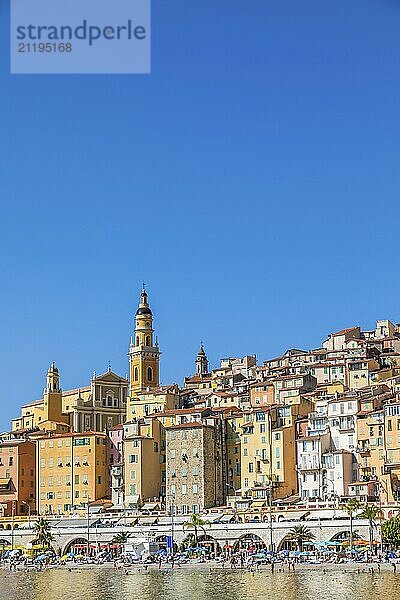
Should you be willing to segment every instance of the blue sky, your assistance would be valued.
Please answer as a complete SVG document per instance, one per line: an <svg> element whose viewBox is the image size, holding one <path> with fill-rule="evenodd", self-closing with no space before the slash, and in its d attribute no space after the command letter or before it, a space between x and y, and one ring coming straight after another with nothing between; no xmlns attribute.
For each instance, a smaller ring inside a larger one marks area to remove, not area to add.
<svg viewBox="0 0 400 600"><path fill-rule="evenodd" d="M162 383L178 381L191 372L199 341L203 339L213 367L222 356L256 353L261 361L291 347L316 347L328 332L353 324L371 327L377 317L400 321L399 292L399 141L400 5L394 0L335 0L216 1L153 0L152 75L143 76L10 76L9 69L7 2L0 3L0 146L1 260L0 429L5 430L21 404L40 397L48 364L57 361L64 388L86 385L93 370L104 372L110 359L114 371L127 372L127 348L142 279L147 285L162 350Z"/></svg>

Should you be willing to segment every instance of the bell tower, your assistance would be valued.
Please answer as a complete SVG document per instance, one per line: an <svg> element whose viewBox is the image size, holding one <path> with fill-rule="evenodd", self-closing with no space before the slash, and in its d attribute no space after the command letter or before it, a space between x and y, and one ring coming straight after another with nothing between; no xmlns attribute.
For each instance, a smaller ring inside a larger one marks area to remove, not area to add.
<svg viewBox="0 0 400 600"><path fill-rule="evenodd" d="M59 371L54 362L53 362L48 369L46 381L46 386L44 390L44 420L46 421L63 422L62 413L62 392L60 386L60 382Z"/></svg>
<svg viewBox="0 0 400 600"><path fill-rule="evenodd" d="M153 316L148 301L148 296L145 288L143 287L138 308L135 317L135 325L134 336L132 336L129 351L130 373L130 396L133 396L141 391L159 386L159 360L160 352L158 346L158 341L154 342Z"/></svg>
<svg viewBox="0 0 400 600"><path fill-rule="evenodd" d="M196 374L199 375L204 374L208 372L208 360L202 344L201 343L200 349L198 353L195 361L196 369Z"/></svg>

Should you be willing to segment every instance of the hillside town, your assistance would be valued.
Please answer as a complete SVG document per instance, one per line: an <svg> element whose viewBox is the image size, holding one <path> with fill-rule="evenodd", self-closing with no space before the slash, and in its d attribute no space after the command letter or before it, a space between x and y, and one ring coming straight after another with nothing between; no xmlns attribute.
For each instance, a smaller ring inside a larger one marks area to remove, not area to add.
<svg viewBox="0 0 400 600"><path fill-rule="evenodd" d="M210 370L205 348L201 346L194 360L194 372L185 378L183 385L159 385L160 354L147 292L142 289L129 347L129 378L120 376L110 369L99 375L94 373L87 386L69 390L61 390L61 373L53 362L48 370L43 397L23 404L20 415L12 421L11 431L2 433L0 447L0 516L6 518L31 515L74 515L92 505L112 511L140 511L150 507L166 514L184 515L201 514L211 509L255 512L283 507L310 506L323 502L335 505L356 497L360 502L394 506L399 501L400 449L400 327L388 320L378 320L374 328L365 332L356 325L328 335L319 348L308 350L290 348L282 355L259 363L255 355L221 359L219 367Z"/></svg>

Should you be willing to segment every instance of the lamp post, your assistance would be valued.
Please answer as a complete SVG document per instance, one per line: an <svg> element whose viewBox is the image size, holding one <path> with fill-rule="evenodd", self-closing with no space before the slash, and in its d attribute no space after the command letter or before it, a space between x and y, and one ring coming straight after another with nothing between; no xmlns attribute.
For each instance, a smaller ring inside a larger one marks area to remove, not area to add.
<svg viewBox="0 0 400 600"><path fill-rule="evenodd" d="M234 510L235 520L237 516L237 492L241 491L239 490L237 490L234 486L227 483L225 485L231 490L234 492Z"/></svg>
<svg viewBox="0 0 400 600"><path fill-rule="evenodd" d="M30 529L31 521L31 507L29 503L30 502L22 501L21 504L26 505L28 508L28 526Z"/></svg>
<svg viewBox="0 0 400 600"><path fill-rule="evenodd" d="M89 557L90 549L90 498L88 495L87 508L87 557Z"/></svg>
<svg viewBox="0 0 400 600"><path fill-rule="evenodd" d="M14 550L14 525L15 507L15 500L12 500L12 515L11 534L11 549Z"/></svg>
<svg viewBox="0 0 400 600"><path fill-rule="evenodd" d="M172 504L170 505L171 519L171 543L170 552L173 557L174 553L174 522L175 502L175 496L172 496Z"/></svg>

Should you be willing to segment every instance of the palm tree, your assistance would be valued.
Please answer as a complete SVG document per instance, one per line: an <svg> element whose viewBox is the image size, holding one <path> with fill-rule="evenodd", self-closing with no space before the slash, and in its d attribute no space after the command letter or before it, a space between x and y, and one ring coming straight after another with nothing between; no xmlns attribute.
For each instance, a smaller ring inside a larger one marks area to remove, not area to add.
<svg viewBox="0 0 400 600"><path fill-rule="evenodd" d="M121 545L125 544L129 538L131 534L127 532L120 532L114 536L112 540L112 542L116 544Z"/></svg>
<svg viewBox="0 0 400 600"><path fill-rule="evenodd" d="M369 521L369 528L370 548L371 554L373 551L373 530L376 525L376 519L380 513L380 509L376 506L371 506L365 505L363 512L359 516Z"/></svg>
<svg viewBox="0 0 400 600"><path fill-rule="evenodd" d="M45 550L49 549L54 538L51 532L50 524L47 520L42 517L38 517L40 518L35 522L34 529L35 536L34 543L41 546Z"/></svg>
<svg viewBox="0 0 400 600"><path fill-rule="evenodd" d="M120 549L126 544L131 535L130 533L122 531L115 535L112 539L113 544L118 545Z"/></svg>
<svg viewBox="0 0 400 600"><path fill-rule="evenodd" d="M190 519L188 522L184 523L183 528L192 529L193 529L194 533L194 538L196 547L198 544L198 531L201 530L205 533L205 525L209 524L209 521L206 521L202 519L198 515L194 514L192 514Z"/></svg>
<svg viewBox="0 0 400 600"><path fill-rule="evenodd" d="M315 539L314 535L309 528L303 525L299 525L292 528L289 533L289 539L295 541L297 547L299 551L302 551L304 541L311 541Z"/></svg>
<svg viewBox="0 0 400 600"><path fill-rule="evenodd" d="M350 518L350 550L352 550L353 546L354 533L353 530L353 514L361 509L362 505L360 501L356 498L350 498L342 507L348 514Z"/></svg>

